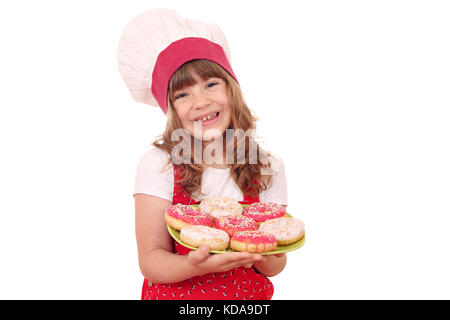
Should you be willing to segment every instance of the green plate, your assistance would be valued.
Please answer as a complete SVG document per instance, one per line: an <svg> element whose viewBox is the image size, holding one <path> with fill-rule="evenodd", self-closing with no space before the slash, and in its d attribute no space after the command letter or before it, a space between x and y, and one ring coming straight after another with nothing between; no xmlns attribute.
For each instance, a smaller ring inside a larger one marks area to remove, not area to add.
<svg viewBox="0 0 450 320"><path fill-rule="evenodd" d="M276 250L271 251L259 254L266 255L270 255L283 253L296 250L302 247L305 241L305 235L304 237L296 242L289 245L280 246L282 245L277 246ZM182 245L188 248L195 250L199 248L191 246L181 241L180 236L180 231L177 230L167 225L168 230L170 234L174 239L176 241ZM211 253L220 253L233 252L235 251L230 248L227 249L223 251L220 251L210 250ZM292 217L290 214L286 214L288 217ZM198 207L198 205L191 205L194 207ZM243 205L244 209L247 205Z"/></svg>

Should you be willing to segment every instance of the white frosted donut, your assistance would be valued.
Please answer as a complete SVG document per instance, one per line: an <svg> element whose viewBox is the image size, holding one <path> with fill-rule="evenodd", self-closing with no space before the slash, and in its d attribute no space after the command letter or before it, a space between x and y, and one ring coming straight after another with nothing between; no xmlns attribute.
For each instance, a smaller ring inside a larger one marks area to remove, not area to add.
<svg viewBox="0 0 450 320"><path fill-rule="evenodd" d="M298 219L286 217L280 217L282 218L277 218L266 221L260 224L258 231L268 233L274 235L277 240L278 245L287 245L295 242L303 238L304 234L304 225L302 221Z"/></svg>
<svg viewBox="0 0 450 320"><path fill-rule="evenodd" d="M192 225L183 228L180 233L180 237L183 242L187 244L199 248L202 244L208 245L210 250L222 251L228 248L229 243L230 239L229 235L225 231L205 226L197 225Z"/></svg>
<svg viewBox="0 0 450 320"><path fill-rule="evenodd" d="M208 198L201 201L199 208L202 212L208 213L212 215L214 219L216 219L222 216L234 215L238 215L242 214L244 210L241 204L236 200L232 198L226 197L222 197L218 198Z"/></svg>

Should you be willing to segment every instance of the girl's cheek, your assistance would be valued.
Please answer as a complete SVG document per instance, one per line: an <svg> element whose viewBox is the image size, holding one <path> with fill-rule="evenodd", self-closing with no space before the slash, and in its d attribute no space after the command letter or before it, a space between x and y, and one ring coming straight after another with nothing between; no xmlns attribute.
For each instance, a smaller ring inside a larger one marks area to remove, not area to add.
<svg viewBox="0 0 450 320"><path fill-rule="evenodd" d="M192 122L189 120L188 116L188 112L180 112L179 111L178 116L181 122L183 129L185 129L189 131L192 136L193 134L194 126Z"/></svg>
<svg viewBox="0 0 450 320"><path fill-rule="evenodd" d="M178 117L183 124L187 121L188 117L188 113L186 109L181 106L178 106L176 109L176 110Z"/></svg>

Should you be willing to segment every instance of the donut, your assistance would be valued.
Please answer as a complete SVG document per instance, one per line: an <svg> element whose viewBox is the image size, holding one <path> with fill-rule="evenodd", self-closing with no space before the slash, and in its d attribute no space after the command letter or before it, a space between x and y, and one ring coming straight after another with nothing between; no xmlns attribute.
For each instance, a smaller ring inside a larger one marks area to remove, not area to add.
<svg viewBox="0 0 450 320"><path fill-rule="evenodd" d="M239 231L234 233L231 239L230 246L233 250L238 251L242 251L254 253L261 253L275 250L277 246L277 240L273 235L264 233L259 231Z"/></svg>
<svg viewBox="0 0 450 320"><path fill-rule="evenodd" d="M259 224L267 220L281 217L285 215L286 213L284 206L273 202L259 202L251 204L244 209L243 215L252 218Z"/></svg>
<svg viewBox="0 0 450 320"><path fill-rule="evenodd" d="M303 238L304 234L304 225L302 221L298 219L285 217L281 217L265 221L259 225L258 231L265 232L274 235L279 245L287 245L295 242Z"/></svg>
<svg viewBox="0 0 450 320"><path fill-rule="evenodd" d="M243 213L243 208L241 204L236 200L232 198L226 197L221 197L219 198L209 198L202 200L199 206L200 210L204 212L208 213L212 215L214 219L216 219L221 216L232 215L239 215Z"/></svg>
<svg viewBox="0 0 450 320"><path fill-rule="evenodd" d="M240 215L235 216L223 216L216 219L214 224L214 228L226 231L231 238L234 232L252 230L256 231L258 228L256 222L251 218Z"/></svg>
<svg viewBox="0 0 450 320"><path fill-rule="evenodd" d="M228 248L230 238L225 231L206 226L198 225L193 225L182 228L180 233L180 237L181 241L187 244L198 248L200 245L204 244L208 245L210 250L222 251Z"/></svg>
<svg viewBox="0 0 450 320"><path fill-rule="evenodd" d="M213 226L213 218L209 214L202 212L197 208L181 204L179 203L175 205L172 205L166 210L165 215L165 219L167 224L177 230L180 230L185 227L189 225L198 225Z"/></svg>

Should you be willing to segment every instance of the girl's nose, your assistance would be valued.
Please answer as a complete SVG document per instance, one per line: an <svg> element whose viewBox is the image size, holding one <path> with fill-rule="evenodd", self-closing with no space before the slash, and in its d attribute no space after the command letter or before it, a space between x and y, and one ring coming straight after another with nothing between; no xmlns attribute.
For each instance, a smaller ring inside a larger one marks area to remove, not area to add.
<svg viewBox="0 0 450 320"><path fill-rule="evenodd" d="M200 109L204 107L209 105L210 102L208 98L204 93L200 92L195 92L197 93L193 93L193 107L197 109Z"/></svg>

